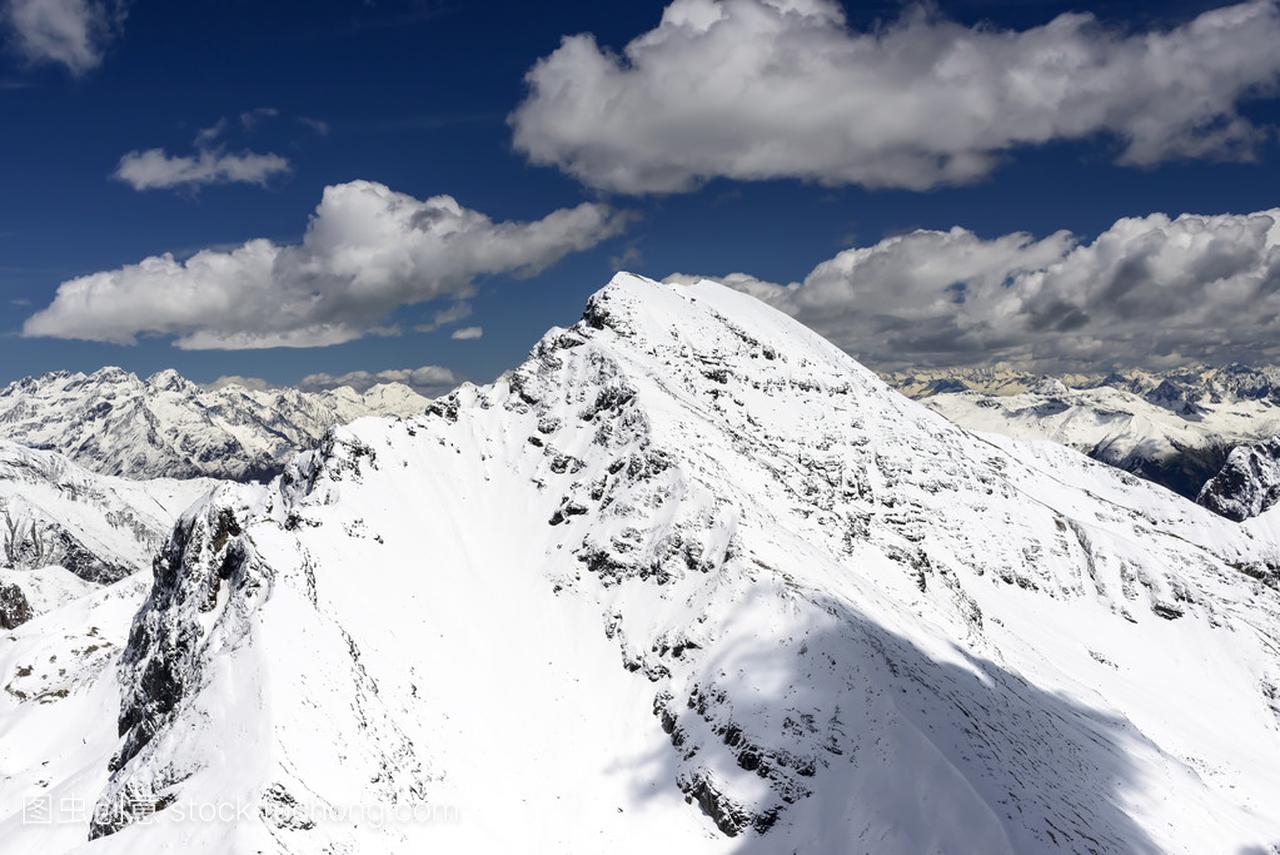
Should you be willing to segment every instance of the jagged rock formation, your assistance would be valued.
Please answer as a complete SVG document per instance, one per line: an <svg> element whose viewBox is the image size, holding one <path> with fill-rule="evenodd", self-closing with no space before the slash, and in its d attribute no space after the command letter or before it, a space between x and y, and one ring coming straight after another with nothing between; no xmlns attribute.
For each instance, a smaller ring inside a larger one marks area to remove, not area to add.
<svg viewBox="0 0 1280 855"><path fill-rule="evenodd" d="M485 851L1006 853L1246 851L1271 845L1280 826L1280 539L1270 527L1234 524L1156 487L1056 446L972 435L892 391L828 342L747 296L716 285L667 286L623 274L592 298L579 324L547 333L524 364L490 387L464 386L416 418L359 420L295 459L270 487L228 485L183 515L155 565L154 583L118 657L119 735L88 728L82 758L98 770L97 818L77 827L88 853ZM189 808L210 804L249 806L222 821L183 822ZM84 791L61 761L47 775L52 793ZM28 662L32 637L0 651L0 669ZM89 686L55 702L80 711L92 693ZM31 831L0 819L0 832L30 844ZM30 699L11 714L30 733ZM407 820L372 823L369 808Z"/></svg>
<svg viewBox="0 0 1280 855"><path fill-rule="evenodd" d="M234 384L212 389L188 381L170 369L143 380L118 368L105 368L91 374L57 372L18 381L0 390L0 436L27 446L58 451L97 473L138 478L186 478L202 476L239 480L270 478L296 450L312 446L330 426L366 415L402 415L420 413L429 401L402 384L377 385L362 395L347 387L320 393L308 393L293 389L255 390Z"/></svg>
<svg viewBox="0 0 1280 855"><path fill-rule="evenodd" d="M1260 515L1280 502L1280 436L1256 444L1239 446L1232 451L1221 471L1205 484L1197 499L1200 504L1231 519L1239 521Z"/></svg>

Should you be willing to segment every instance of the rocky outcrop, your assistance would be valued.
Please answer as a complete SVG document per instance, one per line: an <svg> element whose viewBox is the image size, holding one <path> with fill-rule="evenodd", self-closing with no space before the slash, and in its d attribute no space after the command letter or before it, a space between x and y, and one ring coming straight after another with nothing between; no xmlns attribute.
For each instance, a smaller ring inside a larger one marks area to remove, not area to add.
<svg viewBox="0 0 1280 855"><path fill-rule="evenodd" d="M1239 446L1231 452L1221 470L1206 483L1196 499L1198 503L1230 519L1241 521L1259 515L1280 502L1280 435L1259 443Z"/></svg>
<svg viewBox="0 0 1280 855"><path fill-rule="evenodd" d="M18 585L11 583L0 583L0 628L7 629L13 629L29 620L32 615L31 608L23 591Z"/></svg>
<svg viewBox="0 0 1280 855"><path fill-rule="evenodd" d="M205 670L219 648L236 644L249 627L245 611L265 597L269 578L258 563L237 519L258 497L250 488L223 487L184 514L155 560L152 590L135 619L118 669L122 695L118 724L121 743L108 768L116 774L148 747L155 735L172 723L181 704L204 683ZM116 775L98 804L90 839L108 835L138 819L140 810L150 814L170 803L166 790L180 779L172 769L168 774L139 779Z"/></svg>

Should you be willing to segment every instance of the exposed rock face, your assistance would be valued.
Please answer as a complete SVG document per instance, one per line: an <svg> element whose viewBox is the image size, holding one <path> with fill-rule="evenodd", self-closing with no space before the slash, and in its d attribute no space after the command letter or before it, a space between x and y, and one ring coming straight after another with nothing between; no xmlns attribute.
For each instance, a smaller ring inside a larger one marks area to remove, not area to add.
<svg viewBox="0 0 1280 855"><path fill-rule="evenodd" d="M1263 442L1238 447L1231 452L1221 471L1205 484L1197 499L1200 504L1231 519L1239 521L1260 515L1280 502L1280 435Z"/></svg>
<svg viewBox="0 0 1280 855"><path fill-rule="evenodd" d="M169 369L144 380L119 368L104 368L92 374L57 372L18 381L0 390L0 436L28 446L57 451L96 473L137 478L188 478L202 476L239 480L272 477L295 451L312 446L330 426L367 415L404 415L422 412L428 401L400 383L375 386L362 395L347 387L320 393L308 393L293 389L259 390L233 385L210 389L191 382Z"/></svg>
<svg viewBox="0 0 1280 855"><path fill-rule="evenodd" d="M745 295L709 283L684 289L622 275L592 298L579 324L547 333L524 364L490 387L465 386L412 419L363 421L332 431L269 486L222 488L180 520L156 563L154 584L119 659L120 737L107 754L92 847L101 853L214 851L291 853L465 851L753 853L871 851L891 855L947 850L993 853L1245 851L1272 843L1280 815L1280 714L1277 710L1280 539L1232 523L1149 484L1056 446L972 435L891 390L826 341ZM457 824L320 821L314 809L373 805L388 810L456 809ZM227 821L192 824L175 819L184 804L250 805Z"/></svg>
<svg viewBox="0 0 1280 855"><path fill-rule="evenodd" d="M224 487L209 499L188 510L155 560L153 588L134 622L121 664L123 693L118 723L121 743L108 768L115 772L145 751L155 734L172 723L179 705L206 681L204 670L212 654L204 628L211 620L234 624L231 635L216 635L218 644L238 644L247 630L245 616L225 613L246 608L265 593L263 572L253 564L251 546L243 538L236 514L245 512L242 497L256 498L258 494L247 488ZM135 782L109 789L102 799L111 809L97 811L90 832L91 839L107 835L168 804L163 792L181 779L162 776L148 780L145 792Z"/></svg>
<svg viewBox="0 0 1280 855"><path fill-rule="evenodd" d="M9 583L0 583L0 628L7 629L13 629L29 620L31 616L31 608L22 589L15 584Z"/></svg>

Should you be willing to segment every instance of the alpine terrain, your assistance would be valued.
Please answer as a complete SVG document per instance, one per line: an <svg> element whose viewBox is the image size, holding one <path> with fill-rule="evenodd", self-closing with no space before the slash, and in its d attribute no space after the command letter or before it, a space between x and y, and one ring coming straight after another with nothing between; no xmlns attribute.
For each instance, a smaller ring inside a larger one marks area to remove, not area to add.
<svg viewBox="0 0 1280 855"><path fill-rule="evenodd" d="M27 446L58 451L97 473L135 478L187 478L201 476L241 480L274 476L293 453L316 442L329 427L365 415L408 415L422 412L429 401L401 383L379 384L360 395L348 386L315 394L293 389L253 389L237 384L211 388L195 384L169 369L144 380L119 368L104 368L92 374L57 372L18 381L0 390L0 436Z"/></svg>
<svg viewBox="0 0 1280 855"><path fill-rule="evenodd" d="M886 375L887 382L965 427L1025 439L1049 439L1160 484L1193 500L1225 463L1234 447L1280 434L1280 368L1253 368L1235 364L1224 367L1154 373L1141 371L1118 372L1100 377L1073 375L1055 377L988 368L934 372L905 372Z"/></svg>
<svg viewBox="0 0 1280 855"><path fill-rule="evenodd" d="M149 591L135 575L37 617L0 639L0 851L158 853L678 852L683 853L1261 853L1280 847L1280 521L1274 509L1240 525L1159 487L1058 445L970 433L893 390L826 340L753 298L716 284L665 285L623 273L591 298L579 323L546 333L526 362L489 387L463 386L411 418L360 418L293 459L270 485L225 484L184 513L157 556ZM85 807L47 826L21 822L24 795Z"/></svg>
<svg viewBox="0 0 1280 855"><path fill-rule="evenodd" d="M153 556L184 509L218 483L210 479L133 481L94 474L53 452L33 450L0 439L0 628L10 629L40 613L77 596L149 568Z"/></svg>

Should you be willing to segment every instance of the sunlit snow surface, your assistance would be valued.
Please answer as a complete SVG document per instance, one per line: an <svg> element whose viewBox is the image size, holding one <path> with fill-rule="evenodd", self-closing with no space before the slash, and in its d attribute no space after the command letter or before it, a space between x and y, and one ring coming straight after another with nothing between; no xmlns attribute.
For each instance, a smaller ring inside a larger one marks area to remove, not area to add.
<svg viewBox="0 0 1280 855"><path fill-rule="evenodd" d="M1280 528L1270 512L1242 526L1060 446L971 435L896 393L816 334L746 296L712 284L671 287L623 274L593 298L580 324L548 333L526 363L491 388L464 387L420 418L359 420L295 461L271 488L228 486L188 512L156 563L156 581L131 630L125 626L133 578L0 637L0 680L47 658L49 640L97 626L125 650L75 684L50 704L0 695L0 745L23 740L0 773L0 852L180 853L657 852L827 853L1258 852L1280 842ZM34 788L92 794L104 821L63 824L48 834L20 821L21 799ZM191 820L192 805L250 805L232 822ZM429 807L416 821L375 822L371 806Z"/></svg>

